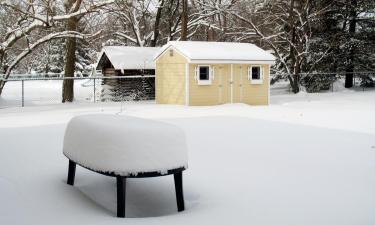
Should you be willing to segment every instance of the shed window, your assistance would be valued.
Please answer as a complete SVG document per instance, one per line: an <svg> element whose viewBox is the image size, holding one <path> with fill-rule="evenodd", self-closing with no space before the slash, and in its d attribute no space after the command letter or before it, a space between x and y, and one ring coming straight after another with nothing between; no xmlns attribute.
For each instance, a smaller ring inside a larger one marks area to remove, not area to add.
<svg viewBox="0 0 375 225"><path fill-rule="evenodd" d="M199 67L199 80L209 80L209 67L207 66L203 66Z"/></svg>
<svg viewBox="0 0 375 225"><path fill-rule="evenodd" d="M251 70L251 79L254 80L260 80L261 78L260 73L261 71L259 70L261 70L259 66L255 66L257 67L252 67Z"/></svg>
<svg viewBox="0 0 375 225"><path fill-rule="evenodd" d="M198 85L210 85L212 84L213 76L213 72L210 66L208 65L201 65L196 68L196 79L198 83Z"/></svg>
<svg viewBox="0 0 375 225"><path fill-rule="evenodd" d="M249 75L249 80L250 80L252 84L262 84L263 82L263 71L261 66L250 66L249 68L249 72L248 77Z"/></svg>

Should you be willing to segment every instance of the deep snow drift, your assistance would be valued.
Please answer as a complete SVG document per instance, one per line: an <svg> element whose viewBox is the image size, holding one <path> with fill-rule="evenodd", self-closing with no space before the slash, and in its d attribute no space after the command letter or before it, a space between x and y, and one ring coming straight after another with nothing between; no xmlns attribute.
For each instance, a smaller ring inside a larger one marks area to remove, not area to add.
<svg viewBox="0 0 375 225"><path fill-rule="evenodd" d="M192 107L145 104L73 104L41 107L11 108L0 110L0 224L159 224L201 224L344 225L375 225L375 91L293 95L273 93L271 106L253 107L241 104L210 107ZM189 167L184 176L186 211L177 214L172 176L142 179L129 179L127 194L127 218L119 219L115 217L116 208L115 179L97 174L78 167L75 187L66 185L68 161L62 154L62 147L64 130L69 119L76 114L102 113L123 114L166 121L182 128L186 132L189 151Z"/></svg>

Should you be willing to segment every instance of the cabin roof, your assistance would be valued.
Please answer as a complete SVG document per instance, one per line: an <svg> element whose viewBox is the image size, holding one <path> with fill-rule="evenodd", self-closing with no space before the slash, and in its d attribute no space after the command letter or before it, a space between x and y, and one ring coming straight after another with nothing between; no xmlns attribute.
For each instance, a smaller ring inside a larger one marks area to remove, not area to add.
<svg viewBox="0 0 375 225"><path fill-rule="evenodd" d="M160 50L160 47L142 47L120 46L105 46L99 55L97 63L99 67L100 61L104 54L106 55L113 66L115 70L121 70L142 69L155 69L155 64L153 60L154 55Z"/></svg>
<svg viewBox="0 0 375 225"><path fill-rule="evenodd" d="M160 49L155 56L154 61L170 47L174 48L189 60L192 61L221 61L225 62L236 61L264 61L272 63L275 61L275 57L270 53L264 50L253 44L247 43L221 42L212 42L190 41L170 41Z"/></svg>

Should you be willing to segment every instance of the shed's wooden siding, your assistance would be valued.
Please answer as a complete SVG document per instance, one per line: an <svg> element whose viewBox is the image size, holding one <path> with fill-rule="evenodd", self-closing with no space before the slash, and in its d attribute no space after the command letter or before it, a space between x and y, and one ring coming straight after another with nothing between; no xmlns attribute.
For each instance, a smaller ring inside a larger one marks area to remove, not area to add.
<svg viewBox="0 0 375 225"><path fill-rule="evenodd" d="M185 104L185 78L186 64L187 60L175 50L173 52L173 56L170 56L168 48L158 59L156 63L156 103L163 104Z"/></svg>
<svg viewBox="0 0 375 225"><path fill-rule="evenodd" d="M224 104L229 103L246 103L252 105L265 105L269 104L269 77L270 65L260 65L263 69L263 84L252 84L248 77L248 68L252 65L246 64L189 64L189 89L188 93L189 105L195 106ZM160 104L185 104L185 76L187 60L175 50L173 56L169 55L168 48L158 59L156 63L156 102ZM198 85L195 75L195 69L200 65L210 65L214 71L214 78L211 85ZM231 80L231 71L233 68L233 80Z"/></svg>
<svg viewBox="0 0 375 225"><path fill-rule="evenodd" d="M269 96L269 65L261 65L263 68L263 84L252 84L248 78L248 69L250 65L243 65L233 64L233 93L231 89L231 64L211 64L210 66L214 68L214 79L211 85L199 85L195 78L195 69L199 64L190 64L190 87L189 91L190 95L190 105L213 105L231 103L233 97L233 103L245 103L253 105L266 105L270 103L268 102Z"/></svg>
<svg viewBox="0 0 375 225"><path fill-rule="evenodd" d="M237 74L240 75L239 70L240 72L240 66L242 67L242 83L243 87L242 92L242 101L237 100L236 102L241 102L246 103L252 105L265 105L269 104L269 94L270 82L269 78L270 72L270 66L268 65L261 65L263 69L263 83L261 84L251 84L251 82L248 78L248 68L250 65L237 65L236 68Z"/></svg>
<svg viewBox="0 0 375 225"><path fill-rule="evenodd" d="M263 84L251 84L251 82L248 78L248 68L252 65L245 64L240 65L233 65L233 75L234 73L233 82L233 103L246 103L252 105L265 105L269 104L269 65L260 65L263 69Z"/></svg>
<svg viewBox="0 0 375 225"><path fill-rule="evenodd" d="M219 104L230 103L230 87L228 82L230 82L230 64L219 64L211 65L209 64L214 71L214 78L211 85L199 85L195 77L195 68L200 64L191 64L189 69L190 73L189 79L190 85L189 94L190 92L190 105L196 105L194 106L205 105L215 105Z"/></svg>

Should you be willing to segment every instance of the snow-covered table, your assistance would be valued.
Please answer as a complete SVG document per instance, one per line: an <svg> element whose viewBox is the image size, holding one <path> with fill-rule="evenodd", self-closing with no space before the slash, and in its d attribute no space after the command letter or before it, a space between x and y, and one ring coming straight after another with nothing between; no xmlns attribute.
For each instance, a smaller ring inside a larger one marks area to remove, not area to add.
<svg viewBox="0 0 375 225"><path fill-rule="evenodd" d="M76 164L88 169L104 175L116 177L117 183L117 217L125 217L125 208L126 178L153 177L173 174L174 176L178 211L184 210L184 204L182 182L182 171L187 168L187 150L184 132L177 126L163 122L126 116L99 114L85 115L75 117L69 122L65 133L63 151L64 155L69 159L68 184L74 185Z"/></svg>

